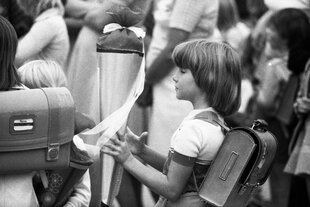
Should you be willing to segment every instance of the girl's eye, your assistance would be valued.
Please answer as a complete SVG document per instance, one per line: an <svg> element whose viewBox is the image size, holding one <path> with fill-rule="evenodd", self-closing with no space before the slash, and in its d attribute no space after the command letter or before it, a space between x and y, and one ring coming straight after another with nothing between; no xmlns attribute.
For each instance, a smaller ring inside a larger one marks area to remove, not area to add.
<svg viewBox="0 0 310 207"><path fill-rule="evenodd" d="M184 69L180 68L180 72L182 73L186 73L186 69Z"/></svg>

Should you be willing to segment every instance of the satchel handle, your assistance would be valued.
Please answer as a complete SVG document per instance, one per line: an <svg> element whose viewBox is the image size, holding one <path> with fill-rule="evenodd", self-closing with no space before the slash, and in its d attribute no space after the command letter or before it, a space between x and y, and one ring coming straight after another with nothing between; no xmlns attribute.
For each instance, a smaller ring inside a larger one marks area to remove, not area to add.
<svg viewBox="0 0 310 207"><path fill-rule="evenodd" d="M256 119L258 120L254 120L254 122L251 128L254 130L255 130L262 132L266 132L267 130L268 124L265 120L261 119Z"/></svg>

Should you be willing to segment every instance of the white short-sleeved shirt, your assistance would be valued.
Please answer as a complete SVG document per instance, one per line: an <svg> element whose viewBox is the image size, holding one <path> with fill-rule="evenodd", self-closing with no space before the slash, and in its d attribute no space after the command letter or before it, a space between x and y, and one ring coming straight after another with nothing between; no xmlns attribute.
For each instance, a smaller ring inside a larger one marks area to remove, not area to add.
<svg viewBox="0 0 310 207"><path fill-rule="evenodd" d="M199 160L205 160L203 161L213 160L213 159L224 139L224 135L220 126L198 119L193 119L197 114L206 111L215 111L211 108L200 110L195 110L191 111L187 117L183 121L172 137L170 150L173 150L183 155L191 157L195 157Z"/></svg>

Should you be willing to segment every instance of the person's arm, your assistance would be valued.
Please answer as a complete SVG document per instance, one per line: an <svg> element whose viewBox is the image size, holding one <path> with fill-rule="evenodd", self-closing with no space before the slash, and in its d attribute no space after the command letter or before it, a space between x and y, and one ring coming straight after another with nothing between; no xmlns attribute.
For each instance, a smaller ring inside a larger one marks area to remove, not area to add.
<svg viewBox="0 0 310 207"><path fill-rule="evenodd" d="M112 156L119 163L123 165L125 169L153 191L163 196L169 200L174 201L179 198L189 179L193 171L193 167L199 154L200 154L202 148L202 144L208 146L206 142L202 143L204 138L213 142L212 140L202 136L202 128L205 129L206 125L203 121L203 126L197 125L197 121L189 121L191 122L183 123L181 128L179 128L173 138L173 149L165 165L163 173L155 169L145 165L138 160L132 155L130 147L126 138L118 137L121 139L112 138L110 143L105 144L105 148L102 149L103 152ZM209 124L210 130L213 128L220 130L216 125ZM212 135L213 132L209 131ZM155 156L154 159L158 159Z"/></svg>
<svg viewBox="0 0 310 207"><path fill-rule="evenodd" d="M45 47L50 43L56 34L53 30L53 25L50 24L45 21L41 21L36 23L32 26L30 30L23 38L19 39L17 49L15 60L16 65L18 66L22 65L25 61L39 53Z"/></svg>
<svg viewBox="0 0 310 207"><path fill-rule="evenodd" d="M116 161L123 165L126 170L134 176L142 183L148 187L153 191L159 194L172 201L174 201L179 198L192 172L193 164L189 165L185 165L177 163L172 159L169 167L168 174L166 175L157 170L145 165L135 158L131 153L129 149L126 141L112 138L111 143L107 143L102 150L105 153L110 155L114 157Z"/></svg>
<svg viewBox="0 0 310 207"><path fill-rule="evenodd" d="M180 196L192 172L193 166L186 166L178 163L174 161L171 161L169 168L168 174L166 175L145 165L132 156L123 163L124 168L130 173L134 176L142 183L148 187L153 191L158 194L168 199L169 200L173 201L177 200Z"/></svg>
<svg viewBox="0 0 310 207"><path fill-rule="evenodd" d="M156 169L160 171L162 170L167 157L155 151L145 144L145 140L147 139L147 132L143 132L140 136L135 135L129 128L127 128L127 132L125 136L125 140L127 141L129 149L130 149L131 153L139 157L145 162Z"/></svg>
<svg viewBox="0 0 310 207"><path fill-rule="evenodd" d="M310 110L310 99L307 97L300 97L296 99L295 108L297 113L300 114L309 114Z"/></svg>
<svg viewBox="0 0 310 207"><path fill-rule="evenodd" d="M89 170L87 170L84 174L75 185L74 184L73 190L64 207L88 207L90 203L91 197L91 184ZM89 152L88 151L88 149L81 138L77 136L74 136L73 141L77 148L81 150Z"/></svg>
<svg viewBox="0 0 310 207"><path fill-rule="evenodd" d="M154 168L160 171L162 170L167 157L159 153L148 146L146 145L142 153L138 155L142 160Z"/></svg>
<svg viewBox="0 0 310 207"><path fill-rule="evenodd" d="M98 7L98 4L90 2L79 0L67 0L66 4L65 5L65 11L66 15L71 17L79 19L83 19L88 12L97 7Z"/></svg>
<svg viewBox="0 0 310 207"><path fill-rule="evenodd" d="M146 77L146 81L151 84L154 84L159 82L171 72L174 66L171 56L175 46L187 40L190 34L190 33L183 30L178 29L174 28L170 28L169 30L168 39L168 43L164 49L147 70Z"/></svg>
<svg viewBox="0 0 310 207"><path fill-rule="evenodd" d="M96 124L93 120L92 118L91 118L87 115L83 113L76 111L75 112L75 116L74 133L75 135L78 134L87 129L91 129L96 126Z"/></svg>
<svg viewBox="0 0 310 207"><path fill-rule="evenodd" d="M148 69L147 67L146 76L146 81L152 84L157 83L165 77L173 70L174 64L171 58L171 55L176 45L185 41L189 38L190 35L194 30L196 26L201 20L204 14L206 7L209 2L206 2L206 0L176 0L174 3L172 12L169 20L169 24L168 39L167 44L163 51L162 50L160 54L154 61Z"/></svg>
<svg viewBox="0 0 310 207"><path fill-rule="evenodd" d="M68 199L68 200L64 206L65 207L88 207L90 203L91 197L91 192L90 179L89 170L87 170L83 176L79 181L74 187L73 191Z"/></svg>
<svg viewBox="0 0 310 207"><path fill-rule="evenodd" d="M280 81L277 74L276 73L276 68L271 67L273 66L268 66L263 80L261 89L258 92L258 97L257 99L258 103L262 105L267 108L273 108L273 107L275 103L277 94L279 93L280 87Z"/></svg>
<svg viewBox="0 0 310 207"><path fill-rule="evenodd" d="M67 0L66 4L65 5L65 12L66 16L80 21L82 24L88 26L93 29L99 32L101 32L102 28L107 24L112 22L113 18L105 12L109 9L115 4L109 1L106 1L102 4L90 2L79 0Z"/></svg>
<svg viewBox="0 0 310 207"><path fill-rule="evenodd" d="M111 9L112 7L123 6L128 7L133 10L135 11L137 10L141 12L143 17L145 16L144 10L145 12L146 7L148 6L149 0L131 0L129 1L105 1L101 4L100 4L95 8L87 12L87 13L84 17L84 21L85 25L86 25L100 32L101 32L105 25L112 23L114 19L111 15L107 13L107 10Z"/></svg>
<svg viewBox="0 0 310 207"><path fill-rule="evenodd" d="M257 102L257 106L258 110L257 111L260 118L267 118L273 116L275 113L276 105L277 101L277 97L280 91L281 87L280 87L284 82L285 81L281 79L281 74L284 69L283 67L285 67L283 64L275 63L275 61L269 61L266 67L266 71L264 75L264 77L261 84L261 88L258 91Z"/></svg>
<svg viewBox="0 0 310 207"><path fill-rule="evenodd" d="M271 10L269 10L262 15L256 24L251 33L251 37L253 46L254 47L258 49L263 50L264 46L265 46L266 34L266 29L268 22L269 21L271 17L275 12Z"/></svg>
<svg viewBox="0 0 310 207"><path fill-rule="evenodd" d="M108 15L107 10L111 9L114 5L115 6L117 5L109 1L105 1L92 10L88 11L84 18L84 24L99 32L102 32L103 29L105 25L106 25L113 22L113 18L109 13Z"/></svg>
<svg viewBox="0 0 310 207"><path fill-rule="evenodd" d="M133 10L141 10L139 11L143 12L143 16L145 17L150 6L152 0L131 0L131 1L128 5L128 7L132 9Z"/></svg>

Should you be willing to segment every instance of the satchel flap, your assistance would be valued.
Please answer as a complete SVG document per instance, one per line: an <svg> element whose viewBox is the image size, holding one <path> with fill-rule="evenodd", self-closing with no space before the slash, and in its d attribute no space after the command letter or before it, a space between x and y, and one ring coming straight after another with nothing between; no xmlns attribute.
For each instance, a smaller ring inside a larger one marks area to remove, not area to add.
<svg viewBox="0 0 310 207"><path fill-rule="evenodd" d="M199 194L203 199L212 204L216 206L223 206L227 201L231 192L233 191L239 180L256 147L256 144L253 140L251 136L247 133L241 130L234 130L234 129L228 132L217 154L203 183L200 187Z"/></svg>
<svg viewBox="0 0 310 207"><path fill-rule="evenodd" d="M1 130L0 143L0 152L8 151L36 149L46 147L48 146L49 134L49 124L53 125L54 134L57 134L57 140L60 145L70 142L72 140L74 131L74 103L70 92L65 88L45 88L41 89L35 89L11 91L0 92L0 126ZM50 111L57 111L59 114L56 119L51 118ZM51 102L53 103L52 106L57 108L57 110L51 110Z"/></svg>

